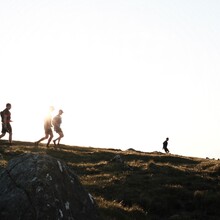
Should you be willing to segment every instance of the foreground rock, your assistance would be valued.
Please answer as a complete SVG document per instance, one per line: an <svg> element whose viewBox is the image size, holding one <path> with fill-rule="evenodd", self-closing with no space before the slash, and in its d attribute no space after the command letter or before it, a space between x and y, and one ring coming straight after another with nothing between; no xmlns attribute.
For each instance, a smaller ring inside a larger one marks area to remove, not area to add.
<svg viewBox="0 0 220 220"><path fill-rule="evenodd" d="M9 219L13 220L16 219L20 219L24 220L29 219L49 219L53 220L57 219L80 220L96 220L100 219L95 202L91 195L87 193L79 181L78 177L74 174L66 164L48 155L25 154L10 161L6 169L0 173L0 220Z"/></svg>

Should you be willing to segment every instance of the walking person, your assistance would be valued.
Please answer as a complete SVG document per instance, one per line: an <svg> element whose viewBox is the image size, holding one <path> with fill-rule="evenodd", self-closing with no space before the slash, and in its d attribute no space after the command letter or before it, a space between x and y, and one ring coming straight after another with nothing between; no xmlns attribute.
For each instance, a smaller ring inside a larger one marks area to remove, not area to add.
<svg viewBox="0 0 220 220"><path fill-rule="evenodd" d="M62 120L61 115L63 114L63 110L59 110L58 115L57 115L53 118L52 123L54 127L54 130L57 134L58 132L59 137L53 140L53 142L55 146L60 144L61 137L62 139L64 136L63 132L60 126L61 126ZM57 144L56 142L57 140Z"/></svg>
<svg viewBox="0 0 220 220"><path fill-rule="evenodd" d="M39 143L44 140L48 139L47 145L45 146L49 147L49 145L53 137L52 124L52 115L51 115L54 110L54 108L52 105L49 109L49 112L47 116L46 116L44 120L44 124L45 136L41 138L41 139L36 142L35 141L35 146L38 146Z"/></svg>
<svg viewBox="0 0 220 220"><path fill-rule="evenodd" d="M169 151L167 147L168 145L169 138L165 138L167 139L163 142L163 148L167 154L168 152L169 154Z"/></svg>
<svg viewBox="0 0 220 220"><path fill-rule="evenodd" d="M5 136L5 135L8 131L9 135L9 145L12 145L12 128L10 122L12 122L11 119L11 115L10 108L11 110L11 105L12 104L8 103L7 102L6 107L1 113L2 121L2 134L0 135L0 139Z"/></svg>

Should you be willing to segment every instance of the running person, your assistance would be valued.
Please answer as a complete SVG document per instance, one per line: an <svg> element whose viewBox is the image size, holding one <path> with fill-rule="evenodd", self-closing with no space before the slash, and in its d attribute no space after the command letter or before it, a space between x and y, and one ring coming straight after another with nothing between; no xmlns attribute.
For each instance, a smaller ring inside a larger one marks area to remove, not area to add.
<svg viewBox="0 0 220 220"><path fill-rule="evenodd" d="M39 143L44 140L48 139L47 145L45 146L49 147L49 145L53 137L52 125L51 121L52 123L52 115L51 115L54 110L54 107L51 106L49 109L49 113L48 114L45 118L44 120L44 124L45 136L41 138L41 139L36 142L35 141L35 146L38 146Z"/></svg>
<svg viewBox="0 0 220 220"><path fill-rule="evenodd" d="M165 138L167 139L163 142L163 148L167 154L168 152L169 154L169 151L167 147L168 145L169 138Z"/></svg>
<svg viewBox="0 0 220 220"><path fill-rule="evenodd" d="M59 110L58 115L55 116L52 121L54 127L54 131L59 134L59 137L53 140L54 144L55 145L59 145L60 143L61 138L65 137L64 136L63 132L60 126L62 122L62 120L61 116L63 113L63 111L61 110ZM55 142L58 141L57 143Z"/></svg>
<svg viewBox="0 0 220 220"><path fill-rule="evenodd" d="M6 107L1 113L2 117L2 134L0 135L0 139L5 136L6 132L10 133L9 134L9 143L11 146L12 142L12 128L10 122L12 122L11 119L11 112L10 114L11 105L12 104L8 103L7 102Z"/></svg>

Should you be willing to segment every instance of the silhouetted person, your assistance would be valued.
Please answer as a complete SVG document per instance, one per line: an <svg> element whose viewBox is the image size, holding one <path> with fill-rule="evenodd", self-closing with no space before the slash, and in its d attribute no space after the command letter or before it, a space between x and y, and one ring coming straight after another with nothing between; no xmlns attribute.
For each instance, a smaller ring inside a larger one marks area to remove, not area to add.
<svg viewBox="0 0 220 220"><path fill-rule="evenodd" d="M168 145L169 138L165 138L167 139L163 142L163 148L167 154L168 152L169 154L169 151L167 147Z"/></svg>
<svg viewBox="0 0 220 220"><path fill-rule="evenodd" d="M49 113L48 114L45 118L44 120L44 124L45 136L36 142L35 141L35 146L38 146L39 143L44 140L48 139L47 145L46 146L48 147L53 137L52 125L51 121L52 123L52 117L51 113L54 111L54 107L51 106L49 109ZM48 138L49 136L49 140Z"/></svg>
<svg viewBox="0 0 220 220"><path fill-rule="evenodd" d="M60 126L62 122L62 120L61 116L63 113L63 111L61 110L59 110L58 115L55 116L52 121L54 127L54 131L59 134L59 137L53 140L54 144L55 145L59 145L61 138L65 137L64 136L63 132ZM57 143L55 142L58 141Z"/></svg>
<svg viewBox="0 0 220 220"><path fill-rule="evenodd" d="M12 142L12 128L10 122L12 122L11 119L11 112L10 114L11 105L12 104L8 103L7 102L6 107L1 113L2 117L2 134L0 135L0 139L5 136L6 132L10 133L9 134L9 143L11 146Z"/></svg>

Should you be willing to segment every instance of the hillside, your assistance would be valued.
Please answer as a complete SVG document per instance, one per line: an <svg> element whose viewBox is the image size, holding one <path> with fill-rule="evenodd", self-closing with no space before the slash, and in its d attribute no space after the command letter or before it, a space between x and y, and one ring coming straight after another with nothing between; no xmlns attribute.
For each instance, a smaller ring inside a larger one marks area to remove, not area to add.
<svg viewBox="0 0 220 220"><path fill-rule="evenodd" d="M16 141L13 146L8 146L4 141L0 141L0 172L5 167L9 160L21 154L33 152L31 153L47 154L65 161L74 171L79 177L86 190L94 197L98 205L101 215L104 220L139 220L146 219L150 220L181 219L220 219L220 211L219 207L220 201L220 185L219 181L220 167L220 161L207 159L180 156L172 154L168 155L158 152L146 153L142 152L138 152L132 149L125 151L111 149L107 149L61 145L58 149L51 147L47 149L43 144L36 148L33 143ZM112 160L118 154L119 160Z"/></svg>

